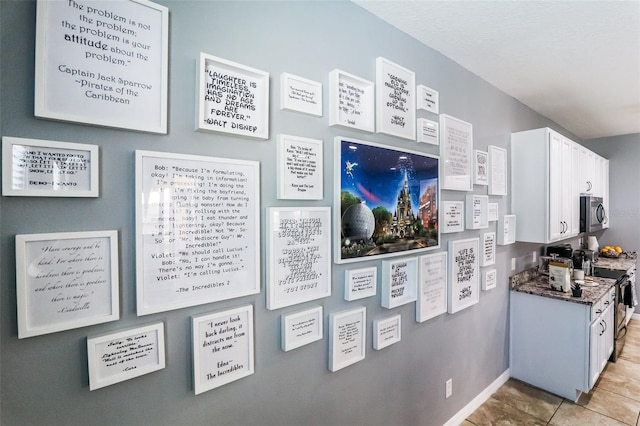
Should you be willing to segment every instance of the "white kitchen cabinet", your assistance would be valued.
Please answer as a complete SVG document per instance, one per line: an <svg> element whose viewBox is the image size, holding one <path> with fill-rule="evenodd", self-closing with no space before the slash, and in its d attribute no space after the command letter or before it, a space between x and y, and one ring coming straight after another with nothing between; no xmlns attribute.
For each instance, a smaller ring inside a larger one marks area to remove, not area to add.
<svg viewBox="0 0 640 426"><path fill-rule="evenodd" d="M512 212L516 215L521 226L517 226L516 241L532 242L544 244L576 236L579 230L579 194L576 190L577 161L575 157L579 152L575 143L549 128L544 128L524 132L512 133L511 140Z"/></svg>
<svg viewBox="0 0 640 426"><path fill-rule="evenodd" d="M582 392L589 392L605 365L613 347L613 334L606 331L613 330L613 303L594 317L592 317L596 304L598 311L604 300L610 297L610 291L598 302L593 306L531 294L524 292L510 291L510 373L512 377L576 402Z"/></svg>
<svg viewBox="0 0 640 426"><path fill-rule="evenodd" d="M597 161L598 155L585 147L580 147L580 170L577 177L579 181L578 189L581 194L596 195L596 188L597 186L599 161Z"/></svg>
<svg viewBox="0 0 640 426"><path fill-rule="evenodd" d="M610 221L609 198L609 160L604 158L601 164L602 177L601 178L602 192L603 204L605 209L606 215L606 219L603 224L603 228L605 229L610 227Z"/></svg>

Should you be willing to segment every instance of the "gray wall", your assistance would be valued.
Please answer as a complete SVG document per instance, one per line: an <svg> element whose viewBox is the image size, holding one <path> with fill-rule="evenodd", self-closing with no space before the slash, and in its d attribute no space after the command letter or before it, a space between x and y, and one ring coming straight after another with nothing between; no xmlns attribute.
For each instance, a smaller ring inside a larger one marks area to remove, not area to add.
<svg viewBox="0 0 640 426"><path fill-rule="evenodd" d="M640 134L629 134L620 136L588 140L584 142L585 146L604 157L609 159L610 192L609 215L611 219L611 227L603 232L599 240L600 246L611 244L618 245L627 250L640 252L640 187L638 183L640 179L639 173L640 159ZM636 314L640 314L640 308L636 306ZM637 290L640 286L636 285Z"/></svg>
<svg viewBox="0 0 640 426"><path fill-rule="evenodd" d="M414 303L390 311L380 307L380 295L352 303L342 300L345 266L334 266L332 297L275 311L265 310L264 238L262 242L262 294L138 318L135 309L134 150L139 149L257 160L261 161L261 207L305 204L275 199L275 137L280 132L325 140L325 200L304 205L331 205L332 195L332 137L342 135L438 154L438 147L420 145L377 134L371 135L328 127L327 100L328 73L335 68L375 81L375 57L382 56L415 71L417 84L425 84L440 91L441 111L473 123L475 149L486 149L489 144L507 148L511 132L548 126L570 134L446 58L349 2L250 2L160 1L170 8L169 134L162 136L33 119L34 77L35 2L26 1L0 1L2 135L95 144L101 147L101 191L99 199L5 197L0 200L1 300L1 424L6 425L47 424L232 425L439 425L447 421L508 368L508 281L511 257L518 258L518 270L525 267L537 245L522 244L497 248L498 288L480 295L480 303L454 315L445 314L421 324L416 323ZM115 322L19 340L17 336L14 238L15 234L118 229L120 241L121 320ZM264 142L193 132L195 60L200 51L271 72L270 139ZM190 330L190 316L248 304L255 305L255 375L194 397L193 393ZM165 321L167 367L161 371L91 392L88 387L86 337L156 321ZM280 350L280 315L321 303L326 314L361 305L367 306L368 331L366 360L333 374L327 370L328 339L285 353ZM311 118L279 110L279 74L285 71L324 83L324 117ZM402 314L402 342L380 351L372 350L371 321L392 314ZM442 236L442 251L449 240L479 236L478 230ZM441 200L463 200L465 193L442 191ZM444 383L453 377L453 397L444 399ZM510 197L491 197L507 214ZM380 260L363 262L356 267L380 265ZM486 194L486 187L475 187L474 193Z"/></svg>

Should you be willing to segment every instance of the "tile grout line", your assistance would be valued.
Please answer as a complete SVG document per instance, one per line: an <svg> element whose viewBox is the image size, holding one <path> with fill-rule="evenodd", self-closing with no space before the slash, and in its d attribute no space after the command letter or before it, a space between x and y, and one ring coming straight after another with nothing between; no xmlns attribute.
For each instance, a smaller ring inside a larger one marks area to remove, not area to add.
<svg viewBox="0 0 640 426"><path fill-rule="evenodd" d="M551 417L550 418L547 423L547 425L550 425L553 418L556 414L558 411L560 407L566 400L565 397L564 399L563 397L561 402L555 410Z"/></svg>

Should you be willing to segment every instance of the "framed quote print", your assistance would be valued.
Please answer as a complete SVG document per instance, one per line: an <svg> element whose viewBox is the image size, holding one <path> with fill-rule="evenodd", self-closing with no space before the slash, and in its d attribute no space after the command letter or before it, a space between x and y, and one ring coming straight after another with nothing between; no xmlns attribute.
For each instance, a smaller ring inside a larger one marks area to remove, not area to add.
<svg viewBox="0 0 640 426"><path fill-rule="evenodd" d="M308 79L287 73L282 73L280 81L281 88L280 95L280 108L283 110L293 111L320 117L322 113L323 102L322 97L322 84Z"/></svg>
<svg viewBox="0 0 640 426"><path fill-rule="evenodd" d="M479 299L480 280L479 273L479 238L464 239L466 240L449 241L449 275L450 287L448 293L449 296L448 307L448 313L455 313L478 303Z"/></svg>
<svg viewBox="0 0 640 426"><path fill-rule="evenodd" d="M482 195L468 194L470 195L466 195L466 202L465 223L466 229L482 229L488 227L488 196Z"/></svg>
<svg viewBox="0 0 640 426"><path fill-rule="evenodd" d="M281 316L281 346L283 351L289 351L322 339L323 337L323 326L324 322L323 315L323 306L318 306L313 308Z"/></svg>
<svg viewBox="0 0 640 426"><path fill-rule="evenodd" d="M439 252L418 257L419 273L416 307L416 322L423 322L446 312L447 312L447 252Z"/></svg>
<svg viewBox="0 0 640 426"><path fill-rule="evenodd" d="M435 90L424 85L417 85L417 94L416 101L418 110L422 110L436 114L439 114L439 92Z"/></svg>
<svg viewBox="0 0 640 426"><path fill-rule="evenodd" d="M488 185L488 153L484 151L474 150L474 177L473 181L474 185L480 185L484 186Z"/></svg>
<svg viewBox="0 0 640 426"><path fill-rule="evenodd" d="M260 183L259 162L138 150L136 154L136 292L137 312L139 316L244 296L260 292L260 258L245 253L260 253Z"/></svg>
<svg viewBox="0 0 640 426"><path fill-rule="evenodd" d="M224 385L248 376L254 374L254 339L253 304L234 309L192 317L193 370L194 390L196 395Z"/></svg>
<svg viewBox="0 0 640 426"><path fill-rule="evenodd" d="M268 278L266 307L271 310L325 297L331 296L331 245L330 241L331 229L331 207L278 207L267 209L267 237L268 243L267 262Z"/></svg>
<svg viewBox="0 0 640 426"><path fill-rule="evenodd" d="M374 101L374 83L343 71L336 69L329 73L329 126L338 126L370 133L374 132L375 128Z"/></svg>
<svg viewBox="0 0 640 426"><path fill-rule="evenodd" d="M402 138L416 141L416 116L415 73L382 57L377 57L376 65L376 132Z"/></svg>
<svg viewBox="0 0 640 426"><path fill-rule="evenodd" d="M465 220L464 217L464 201L441 201L442 208L441 217L441 233L451 233L464 231Z"/></svg>
<svg viewBox="0 0 640 426"><path fill-rule="evenodd" d="M482 290L487 291L485 290L490 290L496 288L497 284L497 273L496 269L487 269L482 274Z"/></svg>
<svg viewBox="0 0 640 426"><path fill-rule="evenodd" d="M57 1L38 0L36 18L35 117L163 134L167 133L168 54L169 14L168 8L146 0L138 0L97 2L89 0Z"/></svg>
<svg viewBox="0 0 640 426"><path fill-rule="evenodd" d="M418 263L416 258L411 258L407 259L398 259L382 261L382 278L381 303L383 307L390 309L412 302L416 300L418 273Z"/></svg>
<svg viewBox="0 0 640 426"><path fill-rule="evenodd" d="M18 332L19 339L118 320L120 316L119 309L119 289L118 244L117 231L103 231L15 235Z"/></svg>
<svg viewBox="0 0 640 426"><path fill-rule="evenodd" d="M7 196L75 197L99 197L99 146L92 145L10 137L4 136L2 140L3 170L2 195Z"/></svg>
<svg viewBox="0 0 640 426"><path fill-rule="evenodd" d="M394 315L394 316L382 319L373 320L373 347L375 350L379 350L401 341L401 332L402 324L401 315Z"/></svg>
<svg viewBox="0 0 640 426"><path fill-rule="evenodd" d="M244 137L265 140L269 138L269 73L224 59L200 52L197 64L198 74L196 93L196 130Z"/></svg>
<svg viewBox="0 0 640 426"><path fill-rule="evenodd" d="M429 120L425 118L417 118L417 142L430 144L435 145L439 145L439 123L435 121Z"/></svg>
<svg viewBox="0 0 640 426"><path fill-rule="evenodd" d="M164 323L160 322L145 326L93 337L87 338L87 347L89 371L89 382L91 391L120 382L144 375L165 368Z"/></svg>
<svg viewBox="0 0 640 426"><path fill-rule="evenodd" d="M473 129L472 124L451 116L444 114L440 114L440 153L443 162L442 185L442 189L448 190L469 191L473 189L472 175L473 159Z"/></svg>
<svg viewBox="0 0 640 426"><path fill-rule="evenodd" d="M323 200L323 141L315 139L279 134L277 142L277 199Z"/></svg>
<svg viewBox="0 0 640 426"><path fill-rule="evenodd" d="M489 163L489 183L488 194L491 195L506 196L508 191L507 190L507 153L506 149L491 145L488 147Z"/></svg>
<svg viewBox="0 0 640 426"><path fill-rule="evenodd" d="M334 145L334 206L334 262L347 263L433 250L439 247L438 214L439 187L438 182L438 157L415 151L397 148L344 137L335 137Z"/></svg>
<svg viewBox="0 0 640 426"><path fill-rule="evenodd" d="M353 270L349 270L345 271L345 291L344 298L348 301L356 300L377 295L376 294L377 284L377 266L372 267Z"/></svg>
<svg viewBox="0 0 640 426"><path fill-rule="evenodd" d="M507 245L512 244L516 242L516 215L504 215L499 218L498 223L497 234L497 245Z"/></svg>
<svg viewBox="0 0 640 426"><path fill-rule="evenodd" d="M481 247L482 253L480 257L480 266L483 267L487 266L494 265L496 261L495 257L496 255L496 236L495 232L488 232L481 235Z"/></svg>
<svg viewBox="0 0 640 426"><path fill-rule="evenodd" d="M364 359L366 350L366 307L359 307L359 308L333 313L329 315L329 370L334 372L351 365Z"/></svg>
<svg viewBox="0 0 640 426"><path fill-rule="evenodd" d="M493 222L498 221L499 217L499 203L488 203L488 220L489 222Z"/></svg>

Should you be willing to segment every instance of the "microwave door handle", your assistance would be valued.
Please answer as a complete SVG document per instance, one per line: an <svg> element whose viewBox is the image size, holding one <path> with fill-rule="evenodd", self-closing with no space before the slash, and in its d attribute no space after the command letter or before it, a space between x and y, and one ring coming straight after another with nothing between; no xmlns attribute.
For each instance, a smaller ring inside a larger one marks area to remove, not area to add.
<svg viewBox="0 0 640 426"><path fill-rule="evenodd" d="M605 210L603 204L601 203L599 203L596 209L596 218L599 223L604 223L604 221L606 218Z"/></svg>

